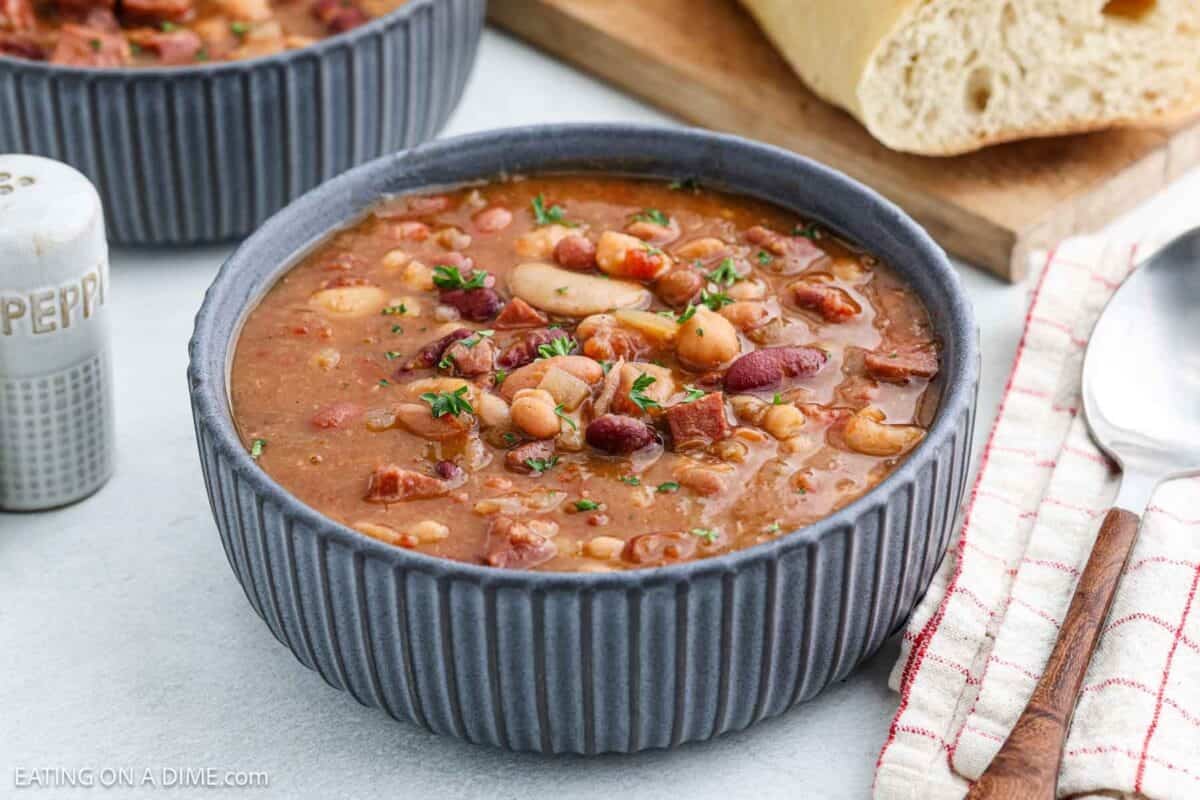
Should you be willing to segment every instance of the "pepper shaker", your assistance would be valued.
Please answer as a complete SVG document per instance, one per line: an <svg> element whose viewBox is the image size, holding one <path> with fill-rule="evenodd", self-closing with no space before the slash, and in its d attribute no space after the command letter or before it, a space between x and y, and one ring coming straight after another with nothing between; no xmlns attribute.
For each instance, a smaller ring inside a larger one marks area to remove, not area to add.
<svg viewBox="0 0 1200 800"><path fill-rule="evenodd" d="M114 460L112 385L107 304L109 300L108 256L101 203L93 185L75 169L49 159L25 155L0 155L0 510L38 510L72 503L94 492L111 476Z"/></svg>

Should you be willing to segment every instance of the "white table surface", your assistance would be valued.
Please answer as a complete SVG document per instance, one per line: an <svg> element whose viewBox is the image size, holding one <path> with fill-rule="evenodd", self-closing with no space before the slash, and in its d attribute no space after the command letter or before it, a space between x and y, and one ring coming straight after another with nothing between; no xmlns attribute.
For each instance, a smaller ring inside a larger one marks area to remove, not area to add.
<svg viewBox="0 0 1200 800"><path fill-rule="evenodd" d="M185 382L186 345L199 301L230 248L112 253L118 456L116 476L101 492L72 507L42 514L0 515L0 796L85 796L103 789L41 790L17 787L36 768L135 768L200 767L266 771L269 788L226 792L285 797L514 798L859 798L868 796L873 766L897 702L885 683L898 651L894 640L850 678L804 706L738 734L675 751L586 759L512 754L443 739L360 706L300 665L255 616L227 565L207 504L194 442ZM467 93L444 135L534 122L612 120L675 123L655 110L489 29ZM990 426L1021 330L1027 287L1006 285L971 267L959 266L981 323L983 366L977 433L980 445ZM1134 235L1184 207L1200 205L1200 171L1120 222L1121 234ZM151 795L162 789L116 790L110 796Z"/></svg>

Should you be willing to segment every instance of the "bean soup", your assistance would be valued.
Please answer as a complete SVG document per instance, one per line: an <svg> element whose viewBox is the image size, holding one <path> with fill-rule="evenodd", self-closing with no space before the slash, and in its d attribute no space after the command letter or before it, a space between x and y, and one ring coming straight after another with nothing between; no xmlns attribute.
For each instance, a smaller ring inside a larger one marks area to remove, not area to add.
<svg viewBox="0 0 1200 800"><path fill-rule="evenodd" d="M876 486L921 441L937 407L939 346L922 302L890 268L828 231L778 207L694 185L611 177L557 176L509 180L443 193L392 198L309 254L271 289L245 321L232 368L232 409L243 442L264 470L298 498L333 519L391 545L499 568L594 572L649 567L704 558L766 542L828 515Z"/></svg>
<svg viewBox="0 0 1200 800"><path fill-rule="evenodd" d="M170 66L254 58L306 46L324 37L349 30L399 7L405 0L0 0L0 54L60 64L91 67Z"/></svg>

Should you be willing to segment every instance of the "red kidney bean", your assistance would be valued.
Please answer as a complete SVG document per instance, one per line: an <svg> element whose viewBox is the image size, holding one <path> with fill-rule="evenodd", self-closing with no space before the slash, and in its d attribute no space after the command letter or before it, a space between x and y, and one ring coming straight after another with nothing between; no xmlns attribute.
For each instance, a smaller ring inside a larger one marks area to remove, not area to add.
<svg viewBox="0 0 1200 800"><path fill-rule="evenodd" d="M596 245L585 237L577 234L571 234L560 240L554 248L554 259L562 267L573 270L586 270L596 267Z"/></svg>
<svg viewBox="0 0 1200 800"><path fill-rule="evenodd" d="M494 289L484 288L465 290L462 289L443 291L440 297L442 303L456 308L463 318L479 322L490 320L500 312L504 305L504 301Z"/></svg>
<svg viewBox="0 0 1200 800"><path fill-rule="evenodd" d="M777 387L786 378L808 377L817 373L828 360L828 355L820 349L804 346L784 346L758 350L744 355L734 361L726 373L724 382L726 391L732 393L767 390Z"/></svg>
<svg viewBox="0 0 1200 800"><path fill-rule="evenodd" d="M628 416L610 413L599 417L587 425L585 437L588 444L597 449L614 455L627 455L637 451L653 443L657 438L653 428L640 420Z"/></svg>
<svg viewBox="0 0 1200 800"><path fill-rule="evenodd" d="M512 212L501 206L492 206L481 211L473 218L476 229L483 233L495 233L508 227L514 218Z"/></svg>
<svg viewBox="0 0 1200 800"><path fill-rule="evenodd" d="M686 560L694 556L697 546L697 538L685 532L663 532L642 534L629 539L622 553L622 558L629 562L644 566L659 566Z"/></svg>
<svg viewBox="0 0 1200 800"><path fill-rule="evenodd" d="M466 328L460 328L422 347L413 358L402 367L402 371L409 371L419 369L432 369L438 364L447 348L456 341L470 337L474 332Z"/></svg>
<svg viewBox="0 0 1200 800"><path fill-rule="evenodd" d="M434 470L436 475L440 478L448 481L458 479L464 475L464 471L460 466L449 460L443 460L436 463Z"/></svg>

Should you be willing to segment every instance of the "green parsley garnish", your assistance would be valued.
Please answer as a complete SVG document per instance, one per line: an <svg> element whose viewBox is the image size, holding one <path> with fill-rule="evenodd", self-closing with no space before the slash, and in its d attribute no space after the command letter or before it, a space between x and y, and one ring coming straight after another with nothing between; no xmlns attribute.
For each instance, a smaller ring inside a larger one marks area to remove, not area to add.
<svg viewBox="0 0 1200 800"><path fill-rule="evenodd" d="M569 290L567 286L562 286L555 289L556 294L563 295L567 294Z"/></svg>
<svg viewBox="0 0 1200 800"><path fill-rule="evenodd" d="M541 225L559 224L575 228L575 223L568 222L565 218L566 210L558 204L551 205L548 209L545 205L544 195L540 193L532 199L531 204L536 224Z"/></svg>
<svg viewBox="0 0 1200 800"><path fill-rule="evenodd" d="M517 435L511 432L506 432L502 434L502 436L506 443L511 444L515 443L518 439Z"/></svg>
<svg viewBox="0 0 1200 800"><path fill-rule="evenodd" d="M713 544L716 542L720 535L718 531L712 529L700 528L693 528L688 532L692 535L705 540L709 544Z"/></svg>
<svg viewBox="0 0 1200 800"><path fill-rule="evenodd" d="M755 257L761 266L767 266L772 262L773 256L768 252L760 250Z"/></svg>
<svg viewBox="0 0 1200 800"><path fill-rule="evenodd" d="M773 535L781 531L781 525L778 523L774 523L769 526L763 530L763 535Z"/></svg>
<svg viewBox="0 0 1200 800"><path fill-rule="evenodd" d="M485 329L474 332L473 335L459 341L466 349L472 349L484 339L494 336L495 330Z"/></svg>
<svg viewBox="0 0 1200 800"><path fill-rule="evenodd" d="M469 387L463 386L452 393L422 393L419 398L429 404L433 418L439 418L448 414L458 416L463 413L474 414L474 409L466 398Z"/></svg>
<svg viewBox="0 0 1200 800"><path fill-rule="evenodd" d="M230 31L237 36L244 36L249 30L249 25L245 22L236 20L230 23Z"/></svg>
<svg viewBox="0 0 1200 800"><path fill-rule="evenodd" d="M549 358L557 356L566 356L570 354L577 344L573 338L568 336L554 339L546 344L539 345L538 350L538 358Z"/></svg>
<svg viewBox="0 0 1200 800"><path fill-rule="evenodd" d="M207 48L201 48L195 53L194 57L196 61L205 61L209 60L209 54Z"/></svg>
<svg viewBox="0 0 1200 800"><path fill-rule="evenodd" d="M268 441L260 437L253 440L250 451L251 458L257 461L263 452Z"/></svg>
<svg viewBox="0 0 1200 800"><path fill-rule="evenodd" d="M804 487L801 487L797 488L796 493L800 495L807 495L807 491Z"/></svg>
<svg viewBox="0 0 1200 800"><path fill-rule="evenodd" d="M776 392L773 396L772 401L772 405L783 405L784 403L781 393Z"/></svg>
<svg viewBox="0 0 1200 800"><path fill-rule="evenodd" d="M102 44L101 40L97 38L89 39L89 45L94 52L98 52L101 50Z"/></svg>
<svg viewBox="0 0 1200 800"><path fill-rule="evenodd" d="M686 391L686 395L682 402L687 403L693 402L705 396L706 392L691 385L688 385L684 387Z"/></svg>
<svg viewBox="0 0 1200 800"><path fill-rule="evenodd" d="M400 357L401 353L397 351L386 351L384 354L385 358L390 361Z"/></svg>
<svg viewBox="0 0 1200 800"><path fill-rule="evenodd" d="M404 329L402 325L397 324L391 325L391 332L394 334L404 334Z"/></svg>
<svg viewBox="0 0 1200 800"><path fill-rule="evenodd" d="M494 374L493 379L493 384L498 386L508 377L508 371L504 369L497 369Z"/></svg>
<svg viewBox="0 0 1200 800"><path fill-rule="evenodd" d="M809 239L814 240L821 238L820 230L815 223L811 223L805 226L797 225L793 227L792 235Z"/></svg>
<svg viewBox="0 0 1200 800"><path fill-rule="evenodd" d="M640 486L641 482L639 477L631 475L627 475L618 477L621 482L631 486Z"/></svg>
<svg viewBox="0 0 1200 800"><path fill-rule="evenodd" d="M401 303L396 305L384 307L381 311L381 315L388 316L399 315L403 315L407 313L407 309L405 303Z"/></svg>
<svg viewBox="0 0 1200 800"><path fill-rule="evenodd" d="M700 301L711 310L715 311L719 311L722 307L733 303L734 301L728 294L719 291L710 294L707 290L702 290L700 296Z"/></svg>
<svg viewBox="0 0 1200 800"><path fill-rule="evenodd" d="M665 227L670 227L670 218L660 210L655 208L646 208L640 213L633 215L632 220L647 222Z"/></svg>
<svg viewBox="0 0 1200 800"><path fill-rule="evenodd" d="M672 493L678 491L680 487L679 483L672 481L668 481L658 485L656 491L659 493Z"/></svg>
<svg viewBox="0 0 1200 800"><path fill-rule="evenodd" d="M553 456L548 459L532 458L528 458L523 462L536 474L542 474L554 467L559 461L558 456Z"/></svg>
<svg viewBox="0 0 1200 800"><path fill-rule="evenodd" d="M645 395L644 391L657 381L655 377L645 373L641 373L634 381L630 393L630 400L641 409L643 412L652 407L661 407L658 401Z"/></svg>
<svg viewBox="0 0 1200 800"><path fill-rule="evenodd" d="M677 318L677 322L682 323L690 319L696 313L696 307L690 303L689 303L683 312L680 313Z"/></svg>
<svg viewBox="0 0 1200 800"><path fill-rule="evenodd" d="M735 264L732 258L725 258L718 267L708 274L708 279L718 284L722 284L726 286L731 286L741 278L740 274L736 270Z"/></svg>
<svg viewBox="0 0 1200 800"><path fill-rule="evenodd" d="M674 181L669 184L669 189L676 191L685 191L696 192L699 188L698 182L695 178L690 177Z"/></svg>
<svg viewBox="0 0 1200 800"><path fill-rule="evenodd" d="M380 378L379 385L385 387L390 386L390 382L386 379L381 379Z"/></svg>
<svg viewBox="0 0 1200 800"><path fill-rule="evenodd" d="M554 413L568 424L573 431L578 429L577 423L565 412L563 404L557 404L554 409Z"/></svg>
<svg viewBox="0 0 1200 800"><path fill-rule="evenodd" d="M703 328L698 328L697 327L696 332L697 337L703 338L704 334L704 332Z"/></svg>
<svg viewBox="0 0 1200 800"><path fill-rule="evenodd" d="M469 278L464 277L456 266L446 265L436 265L433 270L433 282L439 288L452 290L459 289L470 290L484 287L487 276L487 272L480 270L475 270Z"/></svg>
<svg viewBox="0 0 1200 800"><path fill-rule="evenodd" d="M160 30L163 32L169 33L177 30L178 26L170 21L165 21L160 24Z"/></svg>
<svg viewBox="0 0 1200 800"><path fill-rule="evenodd" d="M600 363L603 372L606 376L609 373L613 365L611 361L602 360L598 363Z"/></svg>
<svg viewBox="0 0 1200 800"><path fill-rule="evenodd" d="M596 510L600 507L599 504L594 501L587 499L583 499L575 501L574 506L577 511L591 511Z"/></svg>

